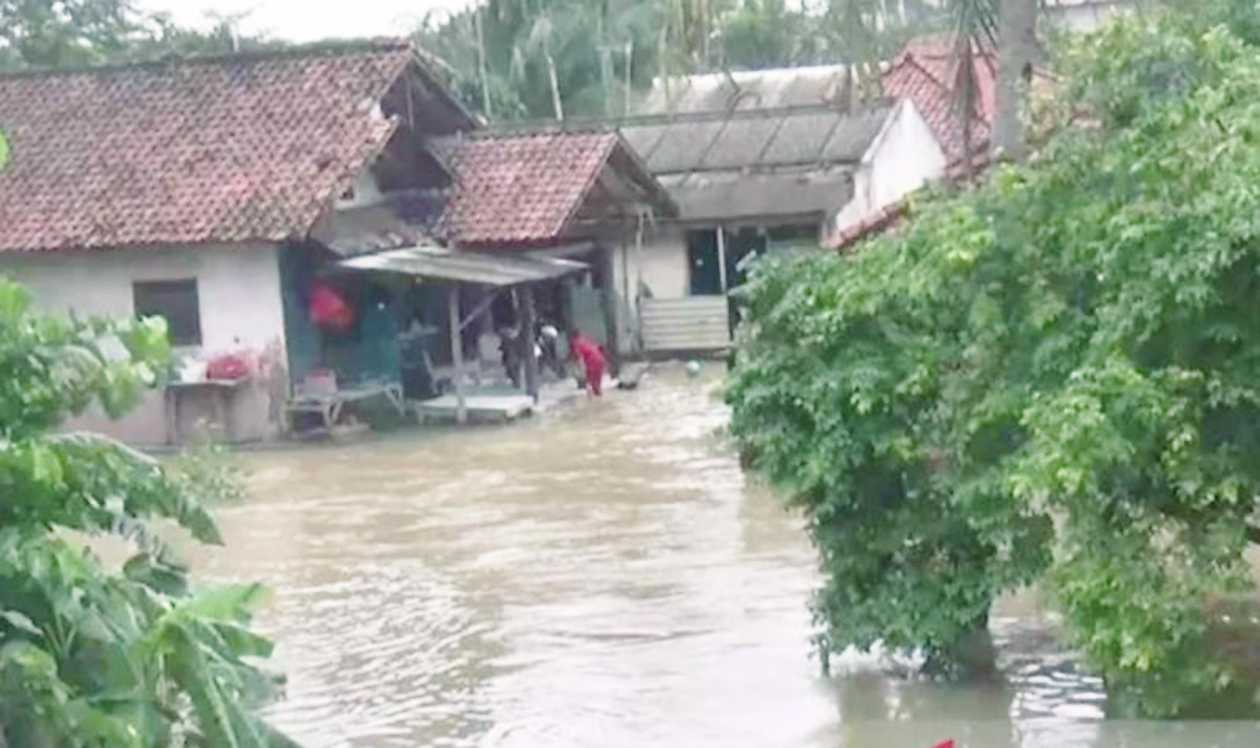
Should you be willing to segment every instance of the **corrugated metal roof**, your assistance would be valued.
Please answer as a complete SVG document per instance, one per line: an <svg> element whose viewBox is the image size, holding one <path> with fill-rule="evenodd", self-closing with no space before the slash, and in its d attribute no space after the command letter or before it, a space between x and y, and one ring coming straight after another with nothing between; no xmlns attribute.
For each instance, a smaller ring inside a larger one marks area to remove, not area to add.
<svg viewBox="0 0 1260 748"><path fill-rule="evenodd" d="M733 108L744 110L827 105L836 103L842 97L848 68L843 65L816 66L702 74L654 80L652 89L635 109L644 114L724 112Z"/></svg>
<svg viewBox="0 0 1260 748"><path fill-rule="evenodd" d="M786 166L814 165L824 167L832 164L859 161L890 115L895 103L882 102L876 106L854 112L822 107L736 111L718 115L706 114L630 120L621 128L625 137L641 154L654 175L738 169L748 171L767 171Z"/></svg>
<svg viewBox="0 0 1260 748"><path fill-rule="evenodd" d="M589 266L585 263L566 259L483 253L452 250L435 246L417 246L360 256L338 262L339 267L351 270L397 273L431 279L503 287L553 279L588 270Z"/></svg>

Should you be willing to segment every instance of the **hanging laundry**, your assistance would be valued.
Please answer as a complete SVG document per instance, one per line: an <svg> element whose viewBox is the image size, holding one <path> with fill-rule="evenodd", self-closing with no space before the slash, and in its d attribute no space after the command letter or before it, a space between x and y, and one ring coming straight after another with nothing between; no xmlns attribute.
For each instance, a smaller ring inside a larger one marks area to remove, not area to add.
<svg viewBox="0 0 1260 748"><path fill-rule="evenodd" d="M324 330L343 333L347 331L353 326L355 319L354 309L336 289L324 283L316 282L312 287L309 304L309 313L312 320L315 324Z"/></svg>

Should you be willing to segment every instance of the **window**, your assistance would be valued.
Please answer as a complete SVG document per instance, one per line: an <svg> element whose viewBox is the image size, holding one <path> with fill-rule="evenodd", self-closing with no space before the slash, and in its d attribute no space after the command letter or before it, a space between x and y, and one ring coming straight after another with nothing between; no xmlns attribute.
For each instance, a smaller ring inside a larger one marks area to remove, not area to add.
<svg viewBox="0 0 1260 748"><path fill-rule="evenodd" d="M142 317L160 316L166 320L171 343L175 346L199 346L202 341L197 283L195 279L137 282L133 284L134 309L137 316Z"/></svg>

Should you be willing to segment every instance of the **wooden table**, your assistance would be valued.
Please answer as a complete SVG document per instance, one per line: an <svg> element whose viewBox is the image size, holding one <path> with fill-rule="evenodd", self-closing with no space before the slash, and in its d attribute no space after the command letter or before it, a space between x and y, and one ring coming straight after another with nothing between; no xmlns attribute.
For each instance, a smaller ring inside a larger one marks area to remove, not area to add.
<svg viewBox="0 0 1260 748"><path fill-rule="evenodd" d="M348 403L361 401L384 396L401 416L406 416L407 411L404 399L402 385L398 383L380 383L340 389L333 393L321 394L302 394L294 397L286 407L290 420L290 431L293 427L292 416L298 413L313 413L320 416L325 428L331 429L338 420L344 406Z"/></svg>
<svg viewBox="0 0 1260 748"><path fill-rule="evenodd" d="M231 440L231 412L230 401L235 392L247 380L206 380L195 382L172 382L167 384L164 390L166 426L166 440L168 445L176 445L179 441L179 406L181 397L184 393L195 392L213 392L214 412L215 422L223 428L225 439Z"/></svg>

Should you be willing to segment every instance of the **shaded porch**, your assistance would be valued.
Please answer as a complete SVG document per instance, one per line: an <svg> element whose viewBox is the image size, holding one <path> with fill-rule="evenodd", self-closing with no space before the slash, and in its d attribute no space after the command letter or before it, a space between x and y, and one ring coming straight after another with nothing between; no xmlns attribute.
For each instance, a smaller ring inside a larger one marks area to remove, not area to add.
<svg viewBox="0 0 1260 748"><path fill-rule="evenodd" d="M408 361L434 384L430 392L407 391L408 401L418 418L466 422L472 420L510 420L533 411L541 403L543 365L549 363L561 389L567 380L564 364L568 351L562 340L555 340L549 357L542 355L543 340L536 333L540 326L537 297L562 292L570 279L590 272L588 264L561 257L462 251L426 244L353 257L335 263L331 272L400 278L446 297L445 325L420 325L416 334L421 337L443 334L448 342L449 369L434 364L425 349ZM508 382L482 376L485 363L493 360L496 348ZM572 326L564 309L547 315L562 330ZM553 401L561 399L560 391L552 390L548 398ZM475 374L469 367L470 360L477 361ZM576 394L576 387L569 381L567 390ZM471 341L476 350L468 350Z"/></svg>

